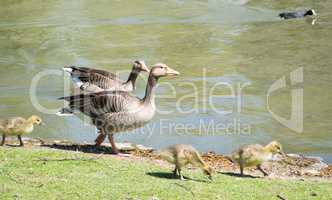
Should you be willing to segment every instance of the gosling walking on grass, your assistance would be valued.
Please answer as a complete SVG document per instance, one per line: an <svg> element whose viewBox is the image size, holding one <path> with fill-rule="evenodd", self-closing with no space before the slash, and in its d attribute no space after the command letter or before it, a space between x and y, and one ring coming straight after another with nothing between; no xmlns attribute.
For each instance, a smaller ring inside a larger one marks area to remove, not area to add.
<svg viewBox="0 0 332 200"><path fill-rule="evenodd" d="M260 167L262 163L272 159L273 155L278 154L285 155L283 152L281 144L275 141L274 141L272 142L271 142L265 146L263 146L259 144L247 145L240 148L232 153L230 157L231 157L232 161L234 161L238 163L240 167L240 173L242 177L243 175L243 169L246 167L256 166L258 170L260 170L265 176L269 175Z"/></svg>
<svg viewBox="0 0 332 200"><path fill-rule="evenodd" d="M42 120L39 116L33 115L27 119L25 119L21 117L15 117L7 119L0 119L0 132L2 135L2 141L0 144L0 146L4 145L5 143L6 136L17 136L20 143L20 146L24 146L24 144L22 140L21 135L29 133L33 131L35 123L36 125L40 125L42 124Z"/></svg>
<svg viewBox="0 0 332 200"><path fill-rule="evenodd" d="M182 180L184 179L181 173L182 166L183 167L187 165L190 164L194 166L200 167L206 175L208 175L211 180L212 177L213 169L205 163L200 155L196 149L190 145L178 144L177 145L173 145L167 148L160 151L158 155L159 155L161 159L165 160L175 165L175 168L173 172L175 176L177 176Z"/></svg>

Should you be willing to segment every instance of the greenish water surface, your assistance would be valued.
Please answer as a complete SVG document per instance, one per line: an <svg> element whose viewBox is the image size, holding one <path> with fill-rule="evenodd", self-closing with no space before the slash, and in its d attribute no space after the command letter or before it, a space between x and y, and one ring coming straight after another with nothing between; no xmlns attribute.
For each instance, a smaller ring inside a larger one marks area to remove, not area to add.
<svg viewBox="0 0 332 200"><path fill-rule="evenodd" d="M159 112L153 121L144 128L130 132L117 134L117 141L129 141L159 148L176 143L190 143L202 151L214 151L227 154L239 145L257 142L263 143L273 140L279 140L284 146L286 152L299 153L322 156L332 163L332 114L331 97L332 60L331 56L332 46L331 1L318 0L286 1L239 0L209 1L148 1L144 0L130 1L64 1L37 0L25 1L1 1L0 12L0 116L26 116L36 113L42 116L46 123L47 127L38 127L31 136L52 139L68 139L80 142L87 141L91 143L96 136L96 131L92 126L83 124L80 118L74 117L61 118L55 115L40 112L31 99L31 84L33 79L39 76L40 72L55 73L41 78L37 85L37 99L42 106L49 109L58 109L64 104L55 99L69 92L68 87L72 82L61 71L62 66L73 65L94 67L120 73L123 80L127 77L133 61L141 58L149 65L162 61L182 73L180 77L168 79L162 78L158 89L157 108L168 113ZM293 109L291 91L302 90L303 95L303 123L303 131L296 131L277 121L275 115L289 120ZM313 7L319 16L314 25L307 19L285 21L278 19L277 14L282 11L304 9ZM271 93L267 103L267 95L270 87L281 77L285 77L285 86ZM147 75L143 74L138 81L136 95L143 96ZM295 69L300 81L295 84L290 74ZM228 96L234 90L235 98Z"/></svg>

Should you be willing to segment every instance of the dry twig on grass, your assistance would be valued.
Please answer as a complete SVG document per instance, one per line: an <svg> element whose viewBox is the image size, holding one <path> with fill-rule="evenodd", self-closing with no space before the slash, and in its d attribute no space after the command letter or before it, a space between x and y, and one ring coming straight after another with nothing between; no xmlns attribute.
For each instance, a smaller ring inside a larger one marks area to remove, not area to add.
<svg viewBox="0 0 332 200"><path fill-rule="evenodd" d="M104 154L102 153L98 155L99 156L88 158L79 157L69 158L56 158L52 159L48 158L40 158L34 161L52 162L53 161L57 162L58 161L62 162L60 161L93 161L98 159Z"/></svg>
<svg viewBox="0 0 332 200"><path fill-rule="evenodd" d="M189 188L185 186L178 183L174 183L174 185L176 185L184 189L188 192L190 192L193 197L195 197L195 193Z"/></svg>

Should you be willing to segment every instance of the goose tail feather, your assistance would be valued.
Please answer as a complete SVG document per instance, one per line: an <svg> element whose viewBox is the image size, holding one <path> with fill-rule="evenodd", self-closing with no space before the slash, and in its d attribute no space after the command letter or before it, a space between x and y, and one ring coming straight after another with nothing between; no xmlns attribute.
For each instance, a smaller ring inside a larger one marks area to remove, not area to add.
<svg viewBox="0 0 332 200"><path fill-rule="evenodd" d="M68 66L64 67L63 66L63 71L68 72L70 75L74 69L74 68L75 67L71 66L66 67Z"/></svg>
<svg viewBox="0 0 332 200"><path fill-rule="evenodd" d="M72 116L74 114L72 110L69 108L63 108L57 112L56 115L61 116Z"/></svg>
<svg viewBox="0 0 332 200"><path fill-rule="evenodd" d="M85 73L83 69L75 67L76 66L69 66L67 67L63 67L63 71L68 73L71 77L74 83L77 87L81 87L84 84L81 79L83 74L83 78L84 77L88 75L84 75Z"/></svg>

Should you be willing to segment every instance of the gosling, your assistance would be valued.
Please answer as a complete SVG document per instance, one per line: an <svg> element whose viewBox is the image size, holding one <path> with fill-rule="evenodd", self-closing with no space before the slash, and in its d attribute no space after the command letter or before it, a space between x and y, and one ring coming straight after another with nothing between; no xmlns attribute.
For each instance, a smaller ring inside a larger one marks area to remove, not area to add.
<svg viewBox="0 0 332 200"><path fill-rule="evenodd" d="M262 163L272 159L273 155L278 154L285 155L283 152L281 144L275 141L273 141L268 144L264 146L258 144L248 145L242 147L232 153L230 157L232 161L236 162L239 164L240 168L240 173L242 177L243 175L243 171L245 167L257 166L255 167L265 175L263 176L268 176L268 173L267 173L262 169L261 165Z"/></svg>
<svg viewBox="0 0 332 200"><path fill-rule="evenodd" d="M24 146L24 144L22 140L21 135L26 134L32 132L34 128L34 124L38 125L42 125L42 120L39 116L33 115L27 119L25 119L21 117L15 117L7 119L0 119L0 132L2 135L2 141L0 144L2 147L5 143L6 136L17 136L20 143L20 146Z"/></svg>
<svg viewBox="0 0 332 200"><path fill-rule="evenodd" d="M169 147L160 151L158 155L162 159L169 162L170 163L175 165L175 168L173 172L174 176L178 176L181 180L185 180L184 179L181 172L181 168L189 164L196 166L202 169L205 174L210 178L208 179L212 179L213 169L205 163L200 155L196 149L190 145L181 144L177 144Z"/></svg>

